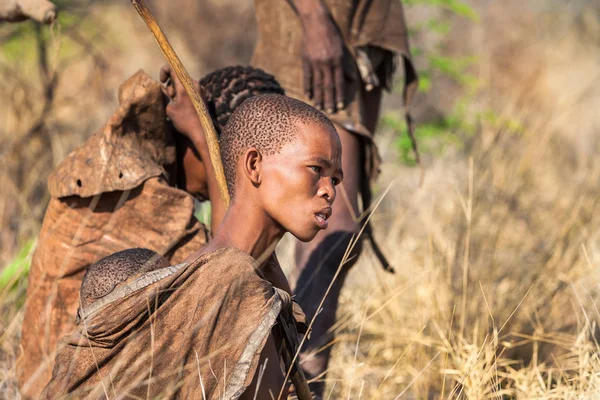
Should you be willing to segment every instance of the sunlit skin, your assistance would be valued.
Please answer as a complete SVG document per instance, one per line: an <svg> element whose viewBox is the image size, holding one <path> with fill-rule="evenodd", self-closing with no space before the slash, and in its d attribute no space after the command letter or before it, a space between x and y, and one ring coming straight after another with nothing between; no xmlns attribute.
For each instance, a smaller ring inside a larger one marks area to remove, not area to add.
<svg viewBox="0 0 600 400"><path fill-rule="evenodd" d="M329 126L302 123L297 125L297 134L295 140L283 146L278 154L264 155L255 148L250 148L239 158L236 173L235 195L212 241L205 247L189 257L191 259L203 254L225 247L234 247L247 253L257 260L265 260L272 254L276 245L287 231L304 242L311 240L321 231L326 229L336 195L336 187L343 180L342 165L342 146L336 131ZM265 372L259 388L258 399L270 398L269 390L277 397L284 381L274 340L270 337L261 355L261 366L268 359ZM269 263L266 269L263 262L262 270L266 278L276 286L289 290L283 273L277 264ZM253 399L256 388L256 380L240 398Z"/></svg>
<svg viewBox="0 0 600 400"><path fill-rule="evenodd" d="M325 130L320 126L305 125L300 127L299 138L295 143L285 146L280 153L268 157L268 161L262 166L263 183L259 188L266 215L301 241L307 242L313 239L319 231L326 228L328 224L327 219L331 216L333 203L336 196L336 187L342 180L343 176L341 168L341 145L337 132L329 131L327 135L318 134L314 131Z"/></svg>

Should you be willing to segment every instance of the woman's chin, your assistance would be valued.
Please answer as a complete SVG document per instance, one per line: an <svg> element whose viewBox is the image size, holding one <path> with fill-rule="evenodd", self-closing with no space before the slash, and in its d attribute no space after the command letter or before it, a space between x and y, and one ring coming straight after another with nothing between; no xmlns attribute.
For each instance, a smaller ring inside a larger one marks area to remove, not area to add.
<svg viewBox="0 0 600 400"><path fill-rule="evenodd" d="M290 232L294 237L302 242L309 242L313 240L316 236L318 234L319 230L312 230L309 232L299 232L293 233L295 232Z"/></svg>

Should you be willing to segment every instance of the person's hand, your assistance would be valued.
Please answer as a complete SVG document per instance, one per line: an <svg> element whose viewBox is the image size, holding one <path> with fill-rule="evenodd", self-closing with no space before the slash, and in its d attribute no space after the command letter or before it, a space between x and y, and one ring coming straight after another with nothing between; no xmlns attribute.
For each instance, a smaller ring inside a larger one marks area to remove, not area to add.
<svg viewBox="0 0 600 400"><path fill-rule="evenodd" d="M170 101L166 108L166 113L168 117L177 131L191 139L191 136L197 136L201 135L204 139L204 132L201 124L191 99L187 93L182 83L172 71L170 65L164 65L160 71L160 80L164 85L162 89L164 94L169 97ZM194 86L199 90L199 83L193 79Z"/></svg>
<svg viewBox="0 0 600 400"><path fill-rule="evenodd" d="M328 13L317 13L302 18L303 28L303 60L304 88L305 93L313 102L317 109L324 109L330 113L344 108L344 80L343 63L344 43L338 30Z"/></svg>

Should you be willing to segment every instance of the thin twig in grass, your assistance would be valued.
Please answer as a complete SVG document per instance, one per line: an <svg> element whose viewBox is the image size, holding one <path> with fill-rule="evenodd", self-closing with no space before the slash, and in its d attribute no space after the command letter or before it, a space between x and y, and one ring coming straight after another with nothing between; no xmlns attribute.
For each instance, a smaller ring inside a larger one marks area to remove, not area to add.
<svg viewBox="0 0 600 400"><path fill-rule="evenodd" d="M450 319L450 324L448 330L448 347L450 342L449 342L452 338L452 330L454 319L456 309L456 305L454 305L452 311ZM442 378L442 390L440 395L440 399L443 399L445 393L446 379L446 373ZM447 351L444 356L444 363L443 370L446 370L449 354Z"/></svg>
<svg viewBox="0 0 600 400"><path fill-rule="evenodd" d="M347 192L345 189L344 184L343 182L338 185L338 190L341 194L348 212L349 212L353 220L356 221L358 217L357 216L348 196Z"/></svg>
<svg viewBox="0 0 600 400"><path fill-rule="evenodd" d="M372 215L372 212L363 225L358 235L353 235L340 264L337 269L335 274L319 304L317 310L321 309L329 293L341 271L343 265L346 263L350 253L353 249L359 238L363 232ZM306 334L302 339L288 369L284 381L277 398L280 399L285 388L285 383L288 380L295 362L307 338ZM388 186L381 196L372 211L376 210L385 196L389 191L395 182L394 179ZM318 313L316 313L309 323L307 331L311 330Z"/></svg>
<svg viewBox="0 0 600 400"><path fill-rule="evenodd" d="M498 335L501 332L519 308L533 288L533 285L532 285L520 301L516 307L512 312L504 323L498 331Z"/></svg>
<svg viewBox="0 0 600 400"><path fill-rule="evenodd" d="M493 327L495 328L495 323L494 318L492 314L491 309L488 302L483 289L481 281L479 281L479 284L482 295L488 311L490 318L492 322Z"/></svg>
<svg viewBox="0 0 600 400"><path fill-rule="evenodd" d="M359 331L356 343L353 363L349 380L348 399L349 400L350 400L352 389L353 383L352 379L354 375L354 372L356 367L356 363L359 346L360 340L362 333L365 321L366 321L366 316L367 310L365 309Z"/></svg>
<svg viewBox="0 0 600 400"><path fill-rule="evenodd" d="M262 364L259 370L258 378L255 390L255 394L254 395L253 400L256 400L257 398L261 382L265 372L268 361L268 358L265 358L265 361L263 365Z"/></svg>
<svg viewBox="0 0 600 400"><path fill-rule="evenodd" d="M494 334L494 347L497 348L498 344L498 336L496 330L495 321L488 302L484 292L483 287L481 281L479 281L479 286L485 303L492 323L492 327ZM495 378L495 382L491 383L497 385L499 380L498 375L498 370L497 363L496 352L494 352L494 360ZM492 386L492 392L496 391L494 386Z"/></svg>
<svg viewBox="0 0 600 400"><path fill-rule="evenodd" d="M326 382L326 380L324 379L322 380L322 379L328 372L328 370L326 370L308 380L308 383L318 382L321 381ZM311 351L311 355L313 354Z"/></svg>
<svg viewBox="0 0 600 400"><path fill-rule="evenodd" d="M582 243L581 245L584 256L586 262L590 268L590 270L593 270L593 266L588 253L586 246ZM580 284L581 287L590 299L599 318L600 318L600 311L597 306L596 302L589 292L586 290L584 286Z"/></svg>
<svg viewBox="0 0 600 400"><path fill-rule="evenodd" d="M590 333L593 337L594 334L593 325L590 320L588 316L587 312L581 301L573 283L571 283L571 287L584 316L587 323L587 328L590 329Z"/></svg>
<svg viewBox="0 0 600 400"><path fill-rule="evenodd" d="M353 311L348 313L344 315L339 317L337 320L327 332L328 334L332 334L334 332L339 331L343 329L349 324L351 323L351 320L354 315Z"/></svg>
<svg viewBox="0 0 600 400"><path fill-rule="evenodd" d="M202 393L203 400L206 400L206 395L202 377L201 372L199 358L197 351L194 349L195 356L197 365L197 369ZM259 382L262 377L263 376L259 375Z"/></svg>
<svg viewBox="0 0 600 400"><path fill-rule="evenodd" d="M85 336L87 339L88 345L90 349L95 366L98 373L100 372L100 368L89 337L86 334ZM110 399L107 389L104 383L104 379L101 379L100 382L106 398L108 400ZM110 378L111 386L115 395L115 399L117 396L113 381L111 376ZM87 324L85 328L87 332Z"/></svg>
<svg viewBox="0 0 600 400"><path fill-rule="evenodd" d="M362 397L363 389L364 391L365 380L362 380L361 387L360 391L359 392L358 400Z"/></svg>
<svg viewBox="0 0 600 400"><path fill-rule="evenodd" d="M414 383L422 374L429 366L439 355L442 351L438 351L434 356L432 359L430 359L423 369L421 369L419 373L413 378L409 384L399 395L394 398L394 400L398 400Z"/></svg>
<svg viewBox="0 0 600 400"><path fill-rule="evenodd" d="M332 394L334 390L337 383L338 382L334 381L330 392L327 398L327 400L330 400Z"/></svg>
<svg viewBox="0 0 600 400"><path fill-rule="evenodd" d="M555 340L551 340L548 338L542 337L535 335L530 335L524 334L517 332L511 332L511 335L517 337L526 339L520 341L507 343L503 343L504 346L517 347L527 344L531 343L531 342L536 340L540 341L544 341L546 343L552 344L558 347L568 348L570 343L563 343L559 341Z"/></svg>
<svg viewBox="0 0 600 400"><path fill-rule="evenodd" d="M152 378L154 362L154 356L155 334L155 325L154 323L156 318L156 314L152 313L152 309L150 305L149 301L147 301L147 311L149 316L150 332L150 338L151 342L150 347L150 365L148 377L148 382L146 398L148 399L150 398ZM158 295L154 295L154 309L158 309Z"/></svg>
<svg viewBox="0 0 600 400"><path fill-rule="evenodd" d="M209 358L208 361L209 368L216 382L220 381L219 380L213 369ZM219 393L219 397L221 397L220 395ZM218 386L217 387L218 389Z"/></svg>
<svg viewBox="0 0 600 400"><path fill-rule="evenodd" d="M333 346L339 342L340 342L339 338L335 337L334 339L321 346L310 351L310 353L306 355L303 360L300 361L300 365L304 364L312 355L318 354ZM324 371L318 375L313 377L314 378L309 379L309 383L315 382L325 375L326 375L327 371Z"/></svg>
<svg viewBox="0 0 600 400"><path fill-rule="evenodd" d="M581 284L580 285L581 289L582 289L591 301L594 307L594 309L600 320L600 311L598 308L595 300L585 287Z"/></svg>
<svg viewBox="0 0 600 400"><path fill-rule="evenodd" d="M24 312L25 311L21 309L12 319L9 325L6 330L0 338L0 345L4 344L5 340L14 332L18 329L19 329L20 323L22 318L21 317Z"/></svg>
<svg viewBox="0 0 600 400"><path fill-rule="evenodd" d="M594 268L589 256L585 243L582 243L581 245L583 254L586 261L586 262L590 268L590 270L594 270L592 269Z"/></svg>
<svg viewBox="0 0 600 400"><path fill-rule="evenodd" d="M409 344L404 350L400 356L396 361L393 366L389 369L381 382L377 388L375 394L380 390L384 383L389 377L394 369L397 365L404 357L408 351L416 341L417 340L412 340ZM426 324L421 330L418 335L421 335L426 327Z"/></svg>
<svg viewBox="0 0 600 400"><path fill-rule="evenodd" d="M465 216L467 224L467 228L465 238L465 247L463 257L463 265L462 263L463 274L461 307L461 318L459 336L459 340L462 340L464 332L464 328L466 321L466 311L467 289L469 266L469 260L471 236L472 215L473 205L473 184L474 176L473 157L469 157L469 169L468 192L467 204L465 211Z"/></svg>

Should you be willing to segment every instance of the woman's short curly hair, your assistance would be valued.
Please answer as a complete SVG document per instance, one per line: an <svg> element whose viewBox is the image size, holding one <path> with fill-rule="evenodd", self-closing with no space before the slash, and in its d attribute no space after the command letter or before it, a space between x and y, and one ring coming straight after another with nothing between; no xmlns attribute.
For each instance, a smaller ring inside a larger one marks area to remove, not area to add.
<svg viewBox="0 0 600 400"><path fill-rule="evenodd" d="M207 75L199 81L210 114L214 123L218 134L220 134L233 112L243 101L256 95L265 94L285 94L284 90L273 76L259 69L248 66L230 66L213 72Z"/></svg>

